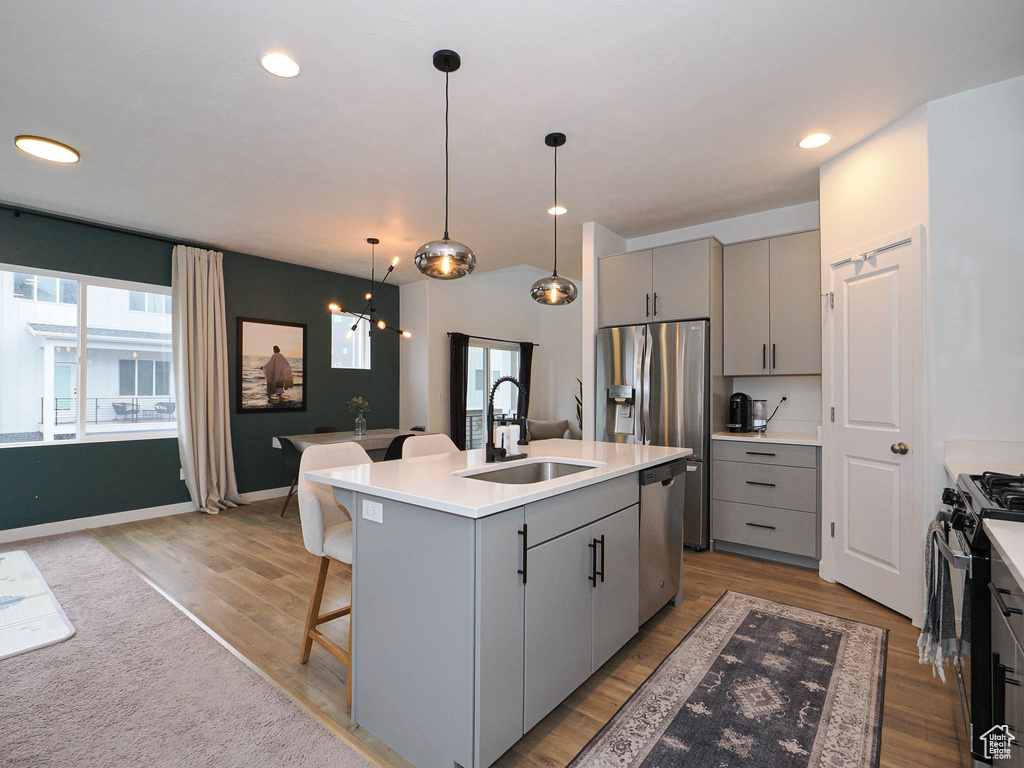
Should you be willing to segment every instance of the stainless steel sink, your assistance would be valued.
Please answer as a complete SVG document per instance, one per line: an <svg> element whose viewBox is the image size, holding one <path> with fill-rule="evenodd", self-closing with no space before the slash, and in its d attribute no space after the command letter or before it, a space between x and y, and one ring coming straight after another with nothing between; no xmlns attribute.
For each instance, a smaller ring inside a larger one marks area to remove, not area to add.
<svg viewBox="0 0 1024 768"><path fill-rule="evenodd" d="M502 484L528 484L541 482L573 474L595 468L598 464L579 464L553 460L543 461L531 461L525 460L529 463L517 463L491 470L477 471L470 473L459 473L460 476L470 479Z"/></svg>

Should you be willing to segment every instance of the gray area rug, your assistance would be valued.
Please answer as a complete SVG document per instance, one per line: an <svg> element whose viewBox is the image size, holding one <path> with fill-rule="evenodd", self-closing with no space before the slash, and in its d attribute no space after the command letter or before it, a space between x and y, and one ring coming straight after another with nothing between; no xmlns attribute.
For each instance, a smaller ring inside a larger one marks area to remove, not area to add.
<svg viewBox="0 0 1024 768"><path fill-rule="evenodd" d="M269 681L256 674L140 578L136 571L87 534L72 534L10 545L29 552L78 631L66 641L0 662L0 766L80 768L213 766L224 768L263 766L367 768L369 763L323 727Z"/></svg>
<svg viewBox="0 0 1024 768"><path fill-rule="evenodd" d="M666 768L670 766L786 768L877 766L888 630L873 626L728 591L572 762L569 768Z"/></svg>

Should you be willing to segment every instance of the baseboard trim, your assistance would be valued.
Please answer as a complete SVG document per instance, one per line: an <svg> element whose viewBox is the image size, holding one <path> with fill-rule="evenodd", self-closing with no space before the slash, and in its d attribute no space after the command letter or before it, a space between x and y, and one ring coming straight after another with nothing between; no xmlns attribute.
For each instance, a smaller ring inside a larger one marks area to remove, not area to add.
<svg viewBox="0 0 1024 768"><path fill-rule="evenodd" d="M191 502L178 503L72 519L37 525L4 530L0 530L0 545L21 540L61 534L191 512L197 511L195 505ZM242 494L243 498L250 502L285 496L290 489L286 487L268 489Z"/></svg>

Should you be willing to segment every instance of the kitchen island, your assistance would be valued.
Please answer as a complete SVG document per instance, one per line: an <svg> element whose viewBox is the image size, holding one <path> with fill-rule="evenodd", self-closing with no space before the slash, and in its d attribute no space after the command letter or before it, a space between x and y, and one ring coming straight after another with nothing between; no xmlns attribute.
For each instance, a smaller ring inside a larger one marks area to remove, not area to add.
<svg viewBox="0 0 1024 768"><path fill-rule="evenodd" d="M482 449L312 472L307 477L333 486L336 498L352 512L354 527L353 602L353 719L420 768L486 768L603 664L638 631L640 472L689 456L689 449L550 439L526 446L527 458L487 465Z"/></svg>

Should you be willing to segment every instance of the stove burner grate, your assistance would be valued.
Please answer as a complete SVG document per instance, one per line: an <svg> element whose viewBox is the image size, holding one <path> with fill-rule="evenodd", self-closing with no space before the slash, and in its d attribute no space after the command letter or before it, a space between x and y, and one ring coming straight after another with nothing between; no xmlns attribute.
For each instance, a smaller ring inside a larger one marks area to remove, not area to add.
<svg viewBox="0 0 1024 768"><path fill-rule="evenodd" d="M977 483L988 496L994 500L999 499L1005 492L1024 492L1024 475L1014 475L992 472L986 472L976 478Z"/></svg>

